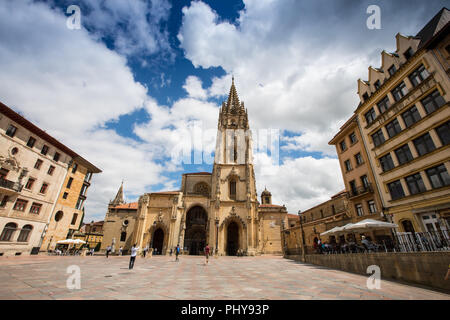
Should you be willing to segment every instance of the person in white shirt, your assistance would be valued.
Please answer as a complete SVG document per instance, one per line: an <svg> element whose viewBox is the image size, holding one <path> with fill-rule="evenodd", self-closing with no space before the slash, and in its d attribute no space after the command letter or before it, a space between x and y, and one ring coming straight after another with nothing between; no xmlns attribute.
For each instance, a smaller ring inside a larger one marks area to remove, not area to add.
<svg viewBox="0 0 450 320"><path fill-rule="evenodd" d="M135 260L139 249L139 247L136 247L136 244L134 244L131 249L131 256L130 258L129 269L133 269Z"/></svg>

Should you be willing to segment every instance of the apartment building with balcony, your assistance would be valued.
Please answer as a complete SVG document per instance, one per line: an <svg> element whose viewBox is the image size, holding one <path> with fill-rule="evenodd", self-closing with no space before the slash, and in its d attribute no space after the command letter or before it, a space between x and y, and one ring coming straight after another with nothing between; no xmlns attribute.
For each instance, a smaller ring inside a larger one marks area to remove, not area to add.
<svg viewBox="0 0 450 320"><path fill-rule="evenodd" d="M396 49L395 53L381 52L381 68L369 67L368 81L358 80L358 92L361 102L355 111L356 119L380 195L382 205L395 223L399 224L399 231L414 232L449 230L450 196L450 148L450 111L449 107L450 93L449 69L450 49L450 11L444 8L415 36L396 35Z"/></svg>
<svg viewBox="0 0 450 320"><path fill-rule="evenodd" d="M68 173L68 169L76 162L85 162L79 155L13 110L0 102L0 252L0 256L29 254L38 252L48 225L57 207L57 201Z"/></svg>
<svg viewBox="0 0 450 320"><path fill-rule="evenodd" d="M350 206L353 211L352 218L352 222L354 223L364 219L384 219L383 207L376 183L362 139L361 133L359 129L357 117L355 113L340 129L340 130L328 144L334 145L338 156L345 187L348 195Z"/></svg>

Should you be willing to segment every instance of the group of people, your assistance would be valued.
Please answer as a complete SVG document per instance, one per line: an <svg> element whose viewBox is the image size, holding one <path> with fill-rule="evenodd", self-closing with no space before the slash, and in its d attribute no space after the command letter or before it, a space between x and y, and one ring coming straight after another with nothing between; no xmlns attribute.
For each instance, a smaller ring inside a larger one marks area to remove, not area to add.
<svg viewBox="0 0 450 320"><path fill-rule="evenodd" d="M347 241L342 240L338 243L332 241L326 242L322 242L321 239L315 239L313 246L315 251L320 254L333 253L340 253L371 252L375 252L380 251L381 247L372 241L370 238L363 235L361 238L361 245L355 242L354 238L348 238Z"/></svg>

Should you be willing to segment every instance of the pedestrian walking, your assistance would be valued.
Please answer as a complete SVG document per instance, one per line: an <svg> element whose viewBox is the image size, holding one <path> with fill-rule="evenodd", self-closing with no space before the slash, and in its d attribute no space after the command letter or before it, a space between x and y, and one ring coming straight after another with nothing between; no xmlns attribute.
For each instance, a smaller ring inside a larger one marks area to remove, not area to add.
<svg viewBox="0 0 450 320"><path fill-rule="evenodd" d="M208 244L206 244L206 246L204 250L205 252L205 265L208 265L209 261L210 248Z"/></svg>
<svg viewBox="0 0 450 320"><path fill-rule="evenodd" d="M171 255L169 256L172 256L173 251L171 247L169 254Z"/></svg>
<svg viewBox="0 0 450 320"><path fill-rule="evenodd" d="M93 256L94 254L94 248L91 248L90 251L90 255Z"/></svg>
<svg viewBox="0 0 450 320"><path fill-rule="evenodd" d="M111 246L107 246L106 251L106 258L110 257L109 256L110 251L111 253Z"/></svg>
<svg viewBox="0 0 450 320"><path fill-rule="evenodd" d="M131 255L129 265L129 269L133 269L135 260L136 258L137 253L139 249L139 247L136 247L136 244L134 244L131 249Z"/></svg>
<svg viewBox="0 0 450 320"><path fill-rule="evenodd" d="M122 245L119 249L119 256L122 256L123 249Z"/></svg>
<svg viewBox="0 0 450 320"><path fill-rule="evenodd" d="M180 247L178 243L177 246L175 250L176 258L175 262L176 261L179 261L179 257L178 257L180 253Z"/></svg>
<svg viewBox="0 0 450 320"><path fill-rule="evenodd" d="M145 259L148 250L148 246L146 246L143 251L143 256Z"/></svg>

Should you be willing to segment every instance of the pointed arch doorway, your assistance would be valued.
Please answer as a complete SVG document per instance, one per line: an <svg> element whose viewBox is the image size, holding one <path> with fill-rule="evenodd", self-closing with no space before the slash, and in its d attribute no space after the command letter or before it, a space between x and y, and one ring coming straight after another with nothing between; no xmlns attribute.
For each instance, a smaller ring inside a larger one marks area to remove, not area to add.
<svg viewBox="0 0 450 320"><path fill-rule="evenodd" d="M157 254L162 254L163 245L164 241L164 232L161 228L157 228L159 229L156 229L153 235L152 245L151 247L153 248L153 252Z"/></svg>
<svg viewBox="0 0 450 320"><path fill-rule="evenodd" d="M227 236L226 251L227 255L232 256L238 255L237 254L237 252L239 248L239 227L237 223L233 221L231 222L230 222L227 228Z"/></svg>
<svg viewBox="0 0 450 320"><path fill-rule="evenodd" d="M203 254L204 247L206 246L207 232L207 212L203 207L199 206L194 206L187 212L186 217L186 228L184 242L184 246L188 251L190 255L199 255Z"/></svg>

